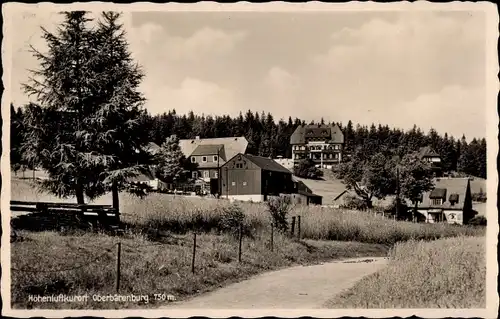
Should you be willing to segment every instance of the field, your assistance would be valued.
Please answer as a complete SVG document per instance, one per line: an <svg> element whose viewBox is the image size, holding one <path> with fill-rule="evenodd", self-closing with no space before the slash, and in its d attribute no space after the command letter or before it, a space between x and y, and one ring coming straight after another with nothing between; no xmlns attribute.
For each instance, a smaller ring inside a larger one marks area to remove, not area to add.
<svg viewBox="0 0 500 319"><path fill-rule="evenodd" d="M159 293L172 294L180 300L265 271L298 264L309 264L332 259L371 256L385 256L389 248L398 242L418 239L431 240L447 237L484 235L484 228L479 228L441 224L420 224L395 221L368 213L313 206L294 206L288 216L301 216L301 240L273 231L273 252L270 248L271 231L269 214L266 205L258 203L239 203L235 205L225 200L193 198L154 193L143 199L127 194L120 194L120 207L126 232L120 237L102 233L88 233L60 228L53 231L30 229L33 225L40 226L36 217L22 216L14 221L25 220L17 232L18 238L12 244L12 294L13 307L33 307L27 300L28 294L41 294L64 293L69 295L97 293L101 294L114 293L116 243L122 242L122 281L120 293L149 294ZM57 199L52 196L36 192L30 181L13 178L12 183L12 200L61 201L75 202L74 199ZM242 249L242 263L237 262L238 241L225 227L229 217L239 210L244 214L244 233ZM72 303L60 304L54 303L36 304L43 307L110 308L136 307L138 303L105 303L88 301L92 304ZM192 275L191 268L193 242L193 231L197 232L196 272ZM102 204L111 204L111 196L105 196L94 202ZM151 298L143 307L151 307L158 303Z"/></svg>
<svg viewBox="0 0 500 319"><path fill-rule="evenodd" d="M289 216L301 216L301 238L321 240L356 241L360 242L392 245L397 242L413 239L424 239L429 240L462 235L471 236L484 234L484 229L471 227L445 224L427 224L396 221L364 212L315 206L296 206L290 211ZM183 233L194 230L213 231L220 229L222 213L235 209L229 201L221 200L183 197L157 193L153 193L143 200L128 194L120 194L120 210L123 215L123 220L130 228L145 229L168 229L178 233ZM237 204L245 215L245 228L252 232L270 232L270 220L266 205L259 203L242 202ZM34 195L33 187L26 180L12 180L12 200L36 200L40 201L55 200L52 196L41 194ZM110 195L96 200L100 204L111 204ZM73 203L75 199L67 199Z"/></svg>
<svg viewBox="0 0 500 319"><path fill-rule="evenodd" d="M485 237L462 237L450 239L444 239L432 242L425 242L411 241L395 245L389 253L390 261L388 267L377 273L361 280L351 289L334 298L328 305L331 308L478 308L484 308L486 304L486 258Z"/></svg>

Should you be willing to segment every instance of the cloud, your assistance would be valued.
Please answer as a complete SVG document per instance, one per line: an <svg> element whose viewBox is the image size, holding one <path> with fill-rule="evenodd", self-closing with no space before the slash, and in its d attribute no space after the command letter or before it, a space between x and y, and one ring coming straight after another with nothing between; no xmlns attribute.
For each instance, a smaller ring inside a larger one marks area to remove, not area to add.
<svg viewBox="0 0 500 319"><path fill-rule="evenodd" d="M485 99L486 93L484 89L478 88L465 88L458 86L447 86L437 93L424 94L412 101L405 103L400 106L401 112L391 112L393 114L387 114L392 121L408 127L407 121L412 121L420 124L419 126L427 131L432 127L444 134L444 132L452 133L457 139L464 133L469 140L475 137L486 137L486 118ZM401 115L402 112L407 119L406 121Z"/></svg>
<svg viewBox="0 0 500 319"><path fill-rule="evenodd" d="M266 74L263 81L263 89L262 93L263 99L263 104L273 108L273 114L277 119L282 117L287 118L290 114L290 109L294 109L294 112L299 111L298 104L298 97L301 84L300 77L278 66L272 66Z"/></svg>
<svg viewBox="0 0 500 319"><path fill-rule="evenodd" d="M332 34L330 47L326 52L313 56L311 60L317 71L323 74L322 82L331 84L340 99L347 94L346 100L362 91L364 95L375 99L383 99L385 95L390 94L400 102L414 98L423 92L435 92L449 85L460 85L468 87L484 85L484 66L485 53L484 26L481 13L472 14L463 19L455 17L425 12L403 12L395 22L374 18L357 28L345 28Z"/></svg>
<svg viewBox="0 0 500 319"><path fill-rule="evenodd" d="M162 113L174 109L179 113L186 113L192 110L198 114L204 113L205 114L237 114L238 109L234 107L235 105L234 97L231 91L220 86L214 83L187 77L181 83L178 87L164 86L150 88L146 87L142 89L148 100L147 105L148 111L154 114Z"/></svg>
<svg viewBox="0 0 500 319"><path fill-rule="evenodd" d="M129 33L129 39L135 51L147 55L153 51L158 56L171 61L193 61L208 60L212 58L226 56L232 52L237 44L246 37L246 33L242 31L229 31L208 27L202 27L187 37L176 36L169 33L166 29L159 25L154 23L146 23L137 27L133 27Z"/></svg>

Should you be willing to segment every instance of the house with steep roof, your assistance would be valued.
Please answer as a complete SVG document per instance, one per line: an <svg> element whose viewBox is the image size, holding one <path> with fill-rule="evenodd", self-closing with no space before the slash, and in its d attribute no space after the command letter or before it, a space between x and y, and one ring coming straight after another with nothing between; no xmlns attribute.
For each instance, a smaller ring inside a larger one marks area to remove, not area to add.
<svg viewBox="0 0 500 319"><path fill-rule="evenodd" d="M434 189L423 194L417 203L417 221L433 223L439 222L443 222L455 224L465 224L477 214L473 209L470 182L469 178L438 178L434 180ZM415 202L406 202L411 207L415 207Z"/></svg>
<svg viewBox="0 0 500 319"><path fill-rule="evenodd" d="M313 125L302 125L298 126L291 136L290 141L292 148L292 158L296 166L301 160L309 158L315 162L318 167L330 168L334 165L339 163L342 161L344 142L344 135L339 126L335 124L333 125L311 124Z"/></svg>
<svg viewBox="0 0 500 319"><path fill-rule="evenodd" d="M277 163L273 159L247 154L239 153L227 161L221 168L221 196L225 198L246 201L251 201L258 202L265 201L272 196L279 196L283 193L289 193L293 191L292 177L292 173L287 169Z"/></svg>
<svg viewBox="0 0 500 319"><path fill-rule="evenodd" d="M426 146L421 148L418 153L420 158L425 161L429 163L430 163L432 171L438 176L442 175L441 157L437 152L430 147Z"/></svg>
<svg viewBox="0 0 500 319"><path fill-rule="evenodd" d="M304 184L293 178L291 171L270 158L246 154L239 153L221 167L221 183L222 189L221 196L225 198L237 200L258 202L265 201L272 197L283 196L291 196L294 203L309 204L321 204L321 196L316 195Z"/></svg>
<svg viewBox="0 0 500 319"><path fill-rule="evenodd" d="M213 179L218 179L219 173L219 168L238 153L245 153L248 145L248 142L244 136L238 137L214 138L201 139L199 136L194 139L184 139L179 141L179 145L185 157L194 164L197 164L197 169L192 172L192 178L196 179L200 178L207 182Z"/></svg>
<svg viewBox="0 0 500 319"><path fill-rule="evenodd" d="M312 190L302 181L298 179L294 176L292 176L293 188L293 192L289 195L292 200L293 204L301 204L308 205L312 204L317 205L322 205L323 197L317 194L314 194Z"/></svg>

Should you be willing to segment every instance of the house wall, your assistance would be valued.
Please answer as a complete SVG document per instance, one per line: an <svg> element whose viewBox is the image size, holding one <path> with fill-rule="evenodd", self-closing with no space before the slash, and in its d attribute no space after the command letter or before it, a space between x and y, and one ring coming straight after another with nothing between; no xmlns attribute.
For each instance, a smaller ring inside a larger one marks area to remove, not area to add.
<svg viewBox="0 0 500 319"><path fill-rule="evenodd" d="M204 163L213 163L216 168L217 164L217 154L211 154L207 155L200 155L190 156L190 160L192 163L194 158L195 163L199 163L197 164ZM221 166L225 163L222 158L219 158L219 165ZM202 161L205 157L206 161Z"/></svg>
<svg viewBox="0 0 500 319"><path fill-rule="evenodd" d="M278 196L282 193L291 193L293 190L292 173L286 173L271 171L261 170L261 178L262 184L261 186L262 194L267 195L273 195Z"/></svg>
<svg viewBox="0 0 500 319"><path fill-rule="evenodd" d="M253 194L255 195L230 195L228 196L229 200L234 201L244 201L259 202L263 202L264 200L264 196L262 195L256 194L258 195ZM224 194L223 198L226 198Z"/></svg>
<svg viewBox="0 0 500 319"><path fill-rule="evenodd" d="M336 163L340 163L342 160L343 144L339 143L333 143L331 144L324 141L320 142L309 142L304 145L292 145L292 160L295 162L299 162L299 161L307 158L311 159L316 163L324 167L328 165L329 166Z"/></svg>
<svg viewBox="0 0 500 319"><path fill-rule="evenodd" d="M196 171L198 175L197 177L200 178L218 178L218 171L220 171L216 168L200 168ZM192 172L192 176L194 179L194 176ZM209 175L206 175L207 174Z"/></svg>
<svg viewBox="0 0 500 319"><path fill-rule="evenodd" d="M243 156L240 159L238 155L221 168L221 183L222 189L221 196L242 195L261 195L261 169L252 162Z"/></svg>
<svg viewBox="0 0 500 319"><path fill-rule="evenodd" d="M459 210L443 210L443 213L446 219L445 222L451 224L463 224L463 212ZM418 212L423 215L428 223L435 223L434 215L429 213L428 210L426 210L418 209Z"/></svg>

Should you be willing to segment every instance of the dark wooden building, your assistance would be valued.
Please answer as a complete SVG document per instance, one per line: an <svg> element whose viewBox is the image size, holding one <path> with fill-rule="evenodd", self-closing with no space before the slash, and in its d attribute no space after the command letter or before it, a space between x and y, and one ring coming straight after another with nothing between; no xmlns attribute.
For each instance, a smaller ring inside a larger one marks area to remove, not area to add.
<svg viewBox="0 0 500 319"><path fill-rule="evenodd" d="M273 159L247 154L239 153L224 164L221 168L220 177L221 175L221 197L225 198L248 201L266 201L271 196L278 196L281 194L289 194L294 192L294 184L292 178L292 174L289 170L272 160Z"/></svg>

